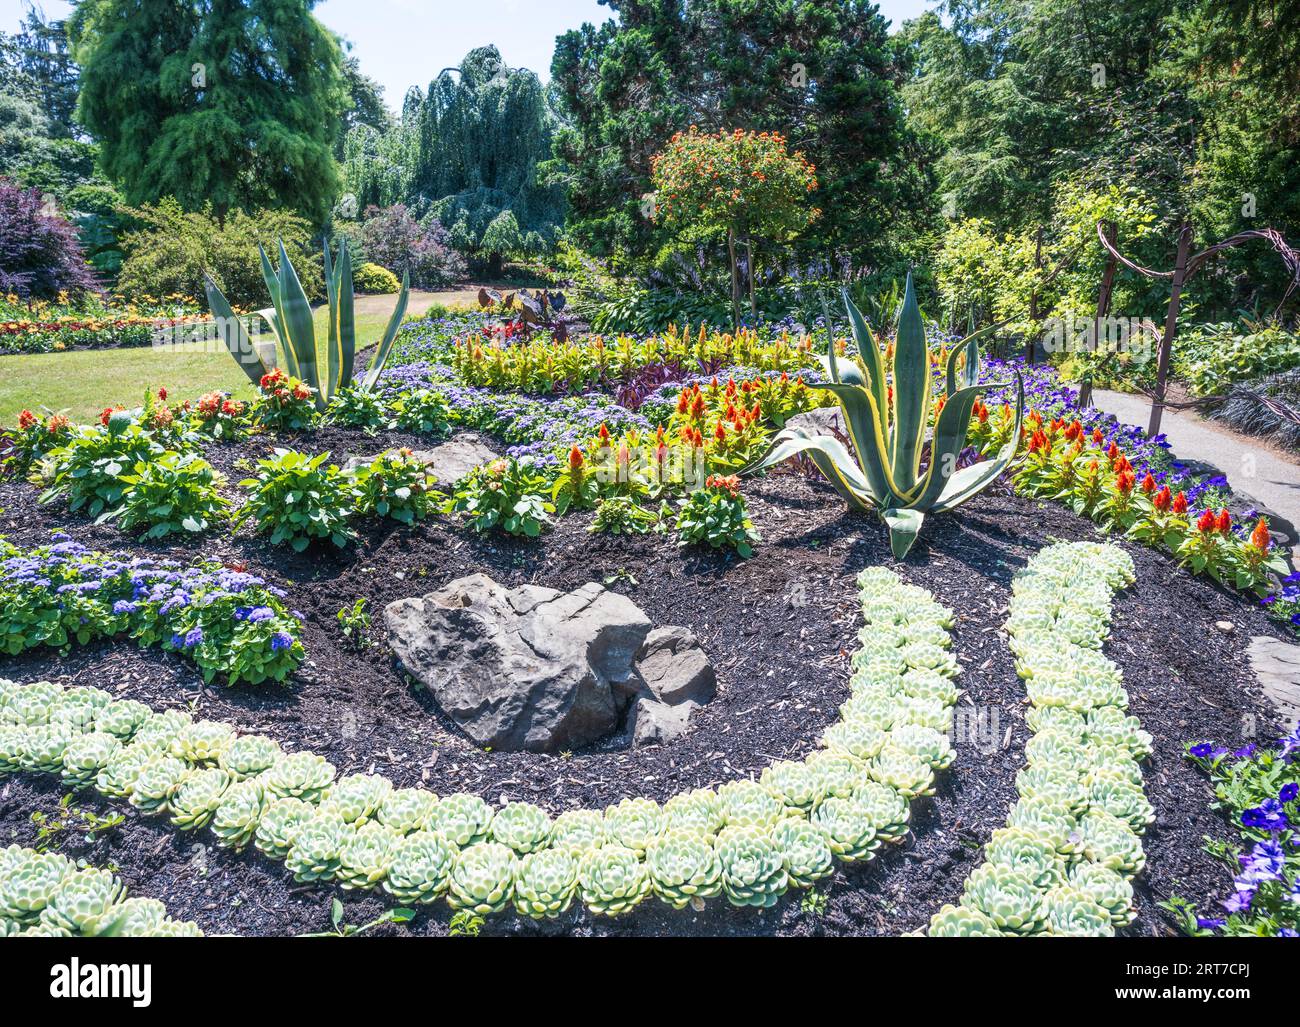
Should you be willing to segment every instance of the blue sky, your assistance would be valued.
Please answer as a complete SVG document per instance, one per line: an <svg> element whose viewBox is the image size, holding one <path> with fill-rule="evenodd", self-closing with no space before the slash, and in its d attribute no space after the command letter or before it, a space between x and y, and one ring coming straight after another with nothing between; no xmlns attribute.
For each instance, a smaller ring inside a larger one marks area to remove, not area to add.
<svg viewBox="0 0 1300 1027"><path fill-rule="evenodd" d="M529 67L547 79L555 36L586 21L598 23L610 17L609 9L592 0L323 0L314 11L325 24L351 41L364 73L383 84L389 107L399 107L408 85L425 86L442 68L455 65L472 48L495 42L509 65ZM879 0L882 13L897 27L903 20L914 17L926 8L926 0ZM0 0L0 30L11 31L17 28L26 5L20 0ZM40 5L49 17L64 17L71 7L61 0L41 0Z"/></svg>

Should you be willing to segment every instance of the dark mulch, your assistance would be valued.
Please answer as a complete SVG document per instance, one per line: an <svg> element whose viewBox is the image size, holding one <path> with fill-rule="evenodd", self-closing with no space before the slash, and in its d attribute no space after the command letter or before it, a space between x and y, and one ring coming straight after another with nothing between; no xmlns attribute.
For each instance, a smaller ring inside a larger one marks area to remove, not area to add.
<svg viewBox="0 0 1300 1027"><path fill-rule="evenodd" d="M403 785L479 793L491 803L522 798L552 810L608 805L632 794L662 799L682 790L756 774L772 760L808 753L847 695L848 659L858 624L854 576L864 566L891 562L879 524L851 514L825 485L783 473L748 485L752 514L765 539L750 561L679 550L666 538L614 538L586 533L589 515L570 516L540 541L478 536L439 517L413 529L363 523L360 544L348 551L275 552L245 531L203 543L202 556L241 562L284 585L303 614L309 659L289 688L203 688L193 668L178 656L113 644L0 659L3 676L95 685L160 707L179 707L324 754L344 773L374 770ZM414 691L390 663L379 613L385 604L480 570L510 584L532 582L567 589L595 579L632 598L658 623L686 624L697 634L718 668L721 689L690 735L671 746L634 750L606 747L560 756L480 752L439 714L427 694ZM993 491L930 523L900 573L957 611L955 648L963 667L958 758L934 797L913 804L913 834L863 867L840 868L821 888L829 900L821 917L802 910L797 895L767 912L734 909L719 900L697 915L648 901L627 918L604 923L577 909L555 924L539 925L510 916L490 920L486 932L608 934L895 934L920 928L942 903L955 901L989 834L1006 821L1026 738L1023 695L1003 634L1011 575L1049 540L1097 537L1091 525L1055 507ZM1157 741L1145 781L1158 818L1147 839L1148 867L1139 880L1139 932L1171 933L1173 923L1155 904L1175 893L1206 904L1223 891L1226 871L1202 852L1202 836L1225 837L1226 824L1207 808L1207 784L1182 755L1185 738L1233 741L1252 728L1264 739L1273 734L1274 712L1261 695L1243 654L1249 635L1276 631L1254 605L1179 571L1163 556L1132 546L1139 582L1118 600L1110 653L1123 667L1133 710ZM164 898L175 916L194 918L209 932L287 935L326 928L329 900L325 889L295 886L282 867L253 853L237 857L162 823L128 813L127 822L89 850L69 836L64 851L115 865L135 893ZM30 485L0 483L0 530L19 544L36 544L60 526L91 546L196 556L193 546L131 544L118 531L36 506ZM11 776L0 783L0 841L32 842L31 811L54 809L63 791L54 780ZM334 615L360 596L376 614L370 648L355 650L341 635ZM418 440L333 431L308 443L341 457ZM260 456L272 447L266 440L212 448L213 461L238 479L236 460ZM384 909L380 896L343 893L349 922L366 922ZM444 934L449 914L439 902L402 931ZM119 808L88 795L77 800L93 811ZM1222 619L1236 624L1231 634L1214 627Z"/></svg>

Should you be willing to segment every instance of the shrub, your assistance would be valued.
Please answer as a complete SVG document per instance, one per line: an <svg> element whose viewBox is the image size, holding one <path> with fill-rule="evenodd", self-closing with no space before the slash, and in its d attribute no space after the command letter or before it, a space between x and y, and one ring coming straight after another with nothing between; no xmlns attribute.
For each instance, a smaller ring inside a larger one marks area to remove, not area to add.
<svg viewBox="0 0 1300 1027"><path fill-rule="evenodd" d="M122 476L119 480L125 488L122 503L117 512L121 527L128 530L146 527L145 538L161 538L177 532L197 534L205 531L225 515L229 503L216 489L216 476L211 465L197 455L169 452L155 458L138 462L130 473Z"/></svg>
<svg viewBox="0 0 1300 1027"><path fill-rule="evenodd" d="M449 511L461 513L468 518L475 529L481 532L498 529L513 535L538 536L550 522L549 514L554 513L554 506L544 499L545 479L536 473L531 458L518 459L500 459L475 469L467 476L448 507Z"/></svg>
<svg viewBox="0 0 1300 1027"><path fill-rule="evenodd" d="M361 226L348 228L345 233L356 246L365 259L391 271L395 277L407 272L412 287L429 289L464 279L468 273L464 258L450 246L446 230L434 219L427 226L417 222L403 204L396 204L387 208L367 207Z"/></svg>
<svg viewBox="0 0 1300 1027"><path fill-rule="evenodd" d="M378 264L367 262L357 267L354 273L354 283L357 292L365 294L390 294L397 293L400 288L400 282L396 275Z"/></svg>
<svg viewBox="0 0 1300 1027"><path fill-rule="evenodd" d="M440 393L425 388L402 394L393 405L394 417L389 426L411 432L440 437L448 434L450 413L446 400Z"/></svg>
<svg viewBox="0 0 1300 1027"><path fill-rule="evenodd" d="M231 398L226 394L218 392L211 392L200 397L194 408L191 419L200 431L218 440L229 441L237 440L243 436L247 405L242 401Z"/></svg>
<svg viewBox="0 0 1300 1027"><path fill-rule="evenodd" d="M25 409L19 413L16 429L8 433L14 447L10 458L17 473L26 474L31 467L48 453L67 444L73 433L74 429L68 417L62 414L48 414L43 418L35 414L31 410Z"/></svg>
<svg viewBox="0 0 1300 1027"><path fill-rule="evenodd" d="M81 294L97 289L96 281L78 242L75 228L68 220L56 214L44 212L40 190L23 188L0 176L0 293L13 293L25 299L56 299L61 292Z"/></svg>
<svg viewBox="0 0 1300 1027"><path fill-rule="evenodd" d="M680 545L704 544L717 549L734 549L742 558L752 555L751 542L759 541L759 537L748 517L737 477L712 475L707 480L704 488L691 493L681 504L676 523Z"/></svg>
<svg viewBox="0 0 1300 1027"><path fill-rule="evenodd" d="M427 516L431 507L433 494L429 488L429 478L423 462L408 449L382 453L353 473L357 513L375 515L392 519L408 525Z"/></svg>
<svg viewBox="0 0 1300 1027"><path fill-rule="evenodd" d="M235 209L221 221L210 209L185 213L174 199L165 198L156 205L132 209L129 213L142 226L124 235L122 246L125 255L117 288L124 294L166 295L175 293L201 301L205 298L204 275L206 271L234 306L255 309L264 305L265 290L258 244L269 247L282 240L309 298L323 295L321 259L314 249L311 224L295 214L281 210L264 210L251 214Z"/></svg>
<svg viewBox="0 0 1300 1027"><path fill-rule="evenodd" d="M326 418L329 422L359 428L378 428L388 420L387 410L384 399L375 391L350 386L337 393L327 408Z"/></svg>
<svg viewBox="0 0 1300 1027"><path fill-rule="evenodd" d="M336 465L328 464L329 452L312 457L292 450L275 449L275 456L258 461L258 476L242 481L240 486L251 490L248 500L235 514L234 523L236 527L251 518L256 521L258 533L269 533L272 545L288 544L299 553L315 539L328 539L341 548L356 537L347 520L355 509L347 478Z"/></svg>
<svg viewBox="0 0 1300 1027"><path fill-rule="evenodd" d="M1251 381L1300 366L1300 335L1287 331L1278 324L1246 324L1245 329L1226 323L1199 326L1176 339L1173 361L1175 373L1188 382L1194 394L1201 396L1223 394L1231 384Z"/></svg>

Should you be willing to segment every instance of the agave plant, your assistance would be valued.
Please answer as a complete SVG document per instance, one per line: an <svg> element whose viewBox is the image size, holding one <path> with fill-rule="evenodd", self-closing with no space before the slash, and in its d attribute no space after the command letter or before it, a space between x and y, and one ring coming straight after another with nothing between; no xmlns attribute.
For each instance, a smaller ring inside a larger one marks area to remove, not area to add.
<svg viewBox="0 0 1300 1027"><path fill-rule="evenodd" d="M846 366L831 347L825 360L830 382L809 386L829 391L842 407L851 449L831 436L814 435L800 428L787 428L775 437L767 453L746 470L749 474L774 466L799 453L805 453L854 510L877 510L888 526L893 555L901 560L915 541L926 513L952 510L992 483L1010 463L1018 448L1024 403L1023 382L1018 375L1015 423L1010 440L996 459L961 468L958 459L966 444L970 419L981 394L1003 385L979 384L979 332L954 345L946 364L945 395L928 442L928 461L922 469L932 408L931 357L911 278L909 273L898 318L892 367L887 368L885 358L861 313L844 290L843 298L860 356Z"/></svg>
<svg viewBox="0 0 1300 1027"><path fill-rule="evenodd" d="M324 247L324 266L329 315L325 375L318 369L318 348L311 307L282 242L279 246L279 269L275 269L265 252L259 245L263 274L273 305L257 313L271 325L283 352L288 375L300 379L315 390L317 409L323 412L337 393L354 385L354 366L356 347L352 261L346 241L340 239L337 263L332 261L328 244ZM223 325L222 338L230 352L255 386L272 369L252 342L224 295L210 277L205 276L205 287L211 313ZM404 274L398 299L372 361L358 388L366 393L373 388L385 364L407 308L409 278Z"/></svg>

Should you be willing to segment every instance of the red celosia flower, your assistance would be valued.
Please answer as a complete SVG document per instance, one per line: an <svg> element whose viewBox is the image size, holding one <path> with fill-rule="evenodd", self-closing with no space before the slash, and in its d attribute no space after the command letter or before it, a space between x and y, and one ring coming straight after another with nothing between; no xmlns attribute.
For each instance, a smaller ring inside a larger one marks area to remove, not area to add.
<svg viewBox="0 0 1300 1027"><path fill-rule="evenodd" d="M583 465L584 461L583 456L577 445L573 446L569 455L569 465L572 470L577 470Z"/></svg>
<svg viewBox="0 0 1300 1027"><path fill-rule="evenodd" d="M718 442L725 442L726 438L726 430L723 422L719 421L715 427L714 434L715 437Z"/></svg>
<svg viewBox="0 0 1300 1027"><path fill-rule="evenodd" d="M1094 428L1091 438L1093 443L1099 447L1104 443L1104 437L1099 428Z"/></svg>
<svg viewBox="0 0 1300 1027"><path fill-rule="evenodd" d="M677 406L677 412L680 414L684 414L687 412L690 395L688 391L684 390L679 394Z"/></svg>
<svg viewBox="0 0 1300 1027"><path fill-rule="evenodd" d="M1232 525L1232 520L1231 515L1227 509L1221 509L1218 515L1215 523L1215 527L1218 532L1225 534L1230 532Z"/></svg>
<svg viewBox="0 0 1300 1027"><path fill-rule="evenodd" d="M23 430L30 428L38 422L38 418L29 410L25 409L20 412L18 419L18 427Z"/></svg>
<svg viewBox="0 0 1300 1027"><path fill-rule="evenodd" d="M1131 493L1135 484L1135 476L1130 472L1120 470L1117 475L1117 487L1120 493L1126 495Z"/></svg>
<svg viewBox="0 0 1300 1027"><path fill-rule="evenodd" d="M1149 496L1155 491L1157 482L1149 471L1144 478L1141 485L1143 492Z"/></svg>
<svg viewBox="0 0 1300 1027"><path fill-rule="evenodd" d="M1266 518L1260 517L1250 536L1250 542L1254 547L1262 552L1266 552L1271 544L1271 539Z"/></svg>
<svg viewBox="0 0 1300 1027"><path fill-rule="evenodd" d="M609 441L610 435L608 428L603 421L598 430L598 435L602 441Z"/></svg>
<svg viewBox="0 0 1300 1027"><path fill-rule="evenodd" d="M1156 509L1161 512L1165 512L1169 510L1172 499L1169 487L1165 486L1155 495L1153 502Z"/></svg>
<svg viewBox="0 0 1300 1027"><path fill-rule="evenodd" d="M167 390L164 388L158 388L157 396L160 401L166 401L167 397Z"/></svg>
<svg viewBox="0 0 1300 1027"><path fill-rule="evenodd" d="M107 426L113 413L113 407L105 407L101 413L100 420L102 425Z"/></svg>
<svg viewBox="0 0 1300 1027"><path fill-rule="evenodd" d="M1176 514L1184 514L1188 512L1188 503L1184 493L1181 491L1175 495L1172 504L1172 511Z"/></svg>
<svg viewBox="0 0 1300 1027"><path fill-rule="evenodd" d="M47 429L50 434L56 434L68 427L70 422L66 415L58 414L51 416L47 424Z"/></svg>
<svg viewBox="0 0 1300 1027"><path fill-rule="evenodd" d="M1213 511L1207 510L1199 517L1197 524L1197 530L1203 534L1207 534L1213 532L1216 527L1216 518Z"/></svg>
<svg viewBox="0 0 1300 1027"><path fill-rule="evenodd" d="M1120 453L1116 444L1112 441L1106 452L1107 458L1113 464L1120 457Z"/></svg>

